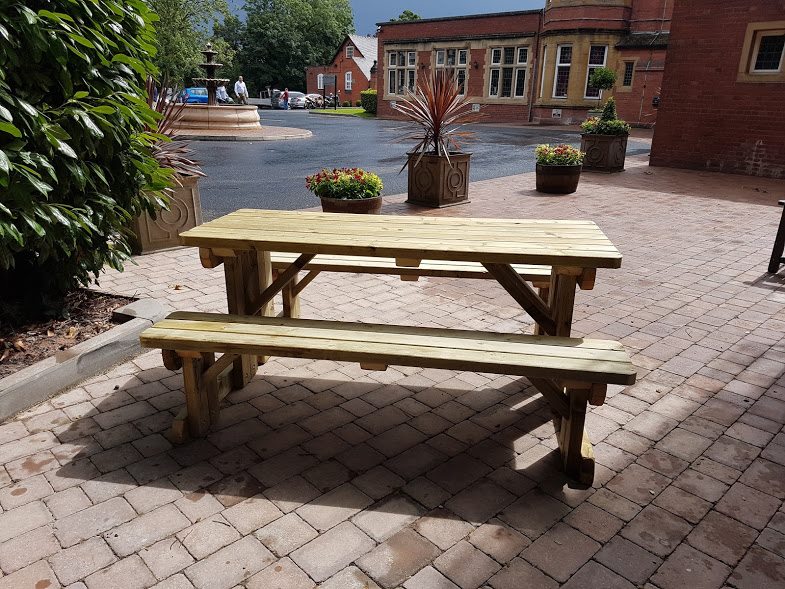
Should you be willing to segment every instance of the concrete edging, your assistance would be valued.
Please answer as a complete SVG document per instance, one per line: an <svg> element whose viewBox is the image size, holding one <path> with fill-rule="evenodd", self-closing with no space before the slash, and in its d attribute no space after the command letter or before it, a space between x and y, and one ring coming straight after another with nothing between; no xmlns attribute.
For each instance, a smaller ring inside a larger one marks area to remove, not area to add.
<svg viewBox="0 0 785 589"><path fill-rule="evenodd" d="M141 299L113 311L113 317L127 321L103 333L23 369L0 380L0 422L47 399L140 353L139 335L145 329L166 316L171 311L155 299Z"/></svg>

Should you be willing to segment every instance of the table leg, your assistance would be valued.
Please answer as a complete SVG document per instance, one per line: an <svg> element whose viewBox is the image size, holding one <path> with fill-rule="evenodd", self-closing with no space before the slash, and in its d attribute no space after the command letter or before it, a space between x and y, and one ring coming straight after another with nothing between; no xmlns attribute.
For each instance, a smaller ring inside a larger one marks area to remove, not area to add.
<svg viewBox="0 0 785 589"><path fill-rule="evenodd" d="M548 305L550 298L550 286L546 287L538 287L538 293L541 299ZM535 322L534 330L534 334L539 336L547 334L541 325Z"/></svg>
<svg viewBox="0 0 785 589"><path fill-rule="evenodd" d="M783 213L779 225L768 268L768 273L777 273L780 265L784 262L783 253L785 253L785 209L783 209ZM780 201L780 204L785 205L785 201Z"/></svg>
<svg viewBox="0 0 785 589"><path fill-rule="evenodd" d="M564 464L565 474L571 478L584 484L591 485L594 478L595 462L591 443L585 431L585 422L589 392L585 390L576 390L567 388L567 393L569 400L569 413L567 417L561 419L561 428L557 435Z"/></svg>
<svg viewBox="0 0 785 589"><path fill-rule="evenodd" d="M228 309L230 314L249 315L254 301L272 282L272 269L269 252L254 252L242 251L237 253L235 257L225 257L224 262ZM242 388L247 385L256 373L257 367L260 361L266 361L264 357L258 358L254 356L241 356L235 362L232 374L232 386L236 389ZM273 316L274 303L270 301L263 306L260 312L261 316Z"/></svg>
<svg viewBox="0 0 785 589"><path fill-rule="evenodd" d="M554 268L552 272L550 289L548 302L552 318L555 324L555 330L552 335L563 337L570 337L577 283L579 276L572 272L566 273L560 272L558 268Z"/></svg>

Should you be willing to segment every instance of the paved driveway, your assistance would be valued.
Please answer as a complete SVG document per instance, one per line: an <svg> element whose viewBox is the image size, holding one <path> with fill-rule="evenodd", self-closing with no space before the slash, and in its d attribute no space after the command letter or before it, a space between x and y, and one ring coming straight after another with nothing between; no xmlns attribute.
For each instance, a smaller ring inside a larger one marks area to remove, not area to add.
<svg viewBox="0 0 785 589"><path fill-rule="evenodd" d="M412 142L398 142L408 127L400 122L309 114L305 111L262 111L262 123L266 125L307 128L315 134L309 139L274 142L194 142L193 147L208 176L201 184L202 207L206 220L242 208L297 209L313 206L318 203L303 186L306 175L325 167L359 166L380 173L385 184L385 194L406 193L407 173L397 174L405 160L405 152ZM473 153L471 173L472 182L534 171L533 146L542 143L580 143L578 133L553 127L522 127L473 125L476 137L467 148ZM649 146L645 141L630 141L629 153L647 153Z"/></svg>

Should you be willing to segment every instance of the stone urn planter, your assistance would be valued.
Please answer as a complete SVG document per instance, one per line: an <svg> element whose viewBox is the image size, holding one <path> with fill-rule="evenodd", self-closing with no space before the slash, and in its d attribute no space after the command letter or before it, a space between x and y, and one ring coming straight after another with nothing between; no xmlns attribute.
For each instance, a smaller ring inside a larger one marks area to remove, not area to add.
<svg viewBox="0 0 785 589"><path fill-rule="evenodd" d="M380 214L383 202L382 196L375 196L377 197L358 199L347 199L320 197L323 212L338 213L363 214Z"/></svg>
<svg viewBox="0 0 785 589"><path fill-rule="evenodd" d="M628 134L620 135L611 135L591 134L583 133L581 137L581 151L586 153L583 168L587 170L611 173L624 171Z"/></svg>
<svg viewBox="0 0 785 589"><path fill-rule="evenodd" d="M408 196L407 203L422 206L437 208L452 206L469 202L468 189L471 154L454 152L450 154L449 158L432 154L421 155L414 153L409 154L408 165Z"/></svg>
<svg viewBox="0 0 785 589"><path fill-rule="evenodd" d="M154 219L146 213L133 221L132 228L136 237L134 254L146 253L167 248L175 247L180 245L179 234L202 223L202 215L198 182L199 176L186 176L181 179L182 185L174 188L171 196L168 210L160 210Z"/></svg>
<svg viewBox="0 0 785 589"><path fill-rule="evenodd" d="M582 166L581 164L573 165L545 165L537 163L536 168L536 191L551 194L570 194L576 191L579 183Z"/></svg>

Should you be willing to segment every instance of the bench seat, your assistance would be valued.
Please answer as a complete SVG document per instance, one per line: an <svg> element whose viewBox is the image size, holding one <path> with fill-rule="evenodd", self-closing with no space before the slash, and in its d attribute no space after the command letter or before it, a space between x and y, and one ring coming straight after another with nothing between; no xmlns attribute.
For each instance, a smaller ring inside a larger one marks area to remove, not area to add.
<svg viewBox="0 0 785 589"><path fill-rule="evenodd" d="M562 418L559 438L568 474L585 482L594 473L591 447L584 435L586 403L603 404L607 384L627 385L635 383L636 371L620 343L603 340L591 340L430 328L267 317L253 317L177 311L143 332L140 339L143 347L164 349L165 364L172 369L183 366L188 430L192 436L204 436L217 416L219 401L217 376L243 355L275 356L357 362L365 369L383 370L390 365L495 373L528 377ZM223 353L217 362L213 353Z"/></svg>

